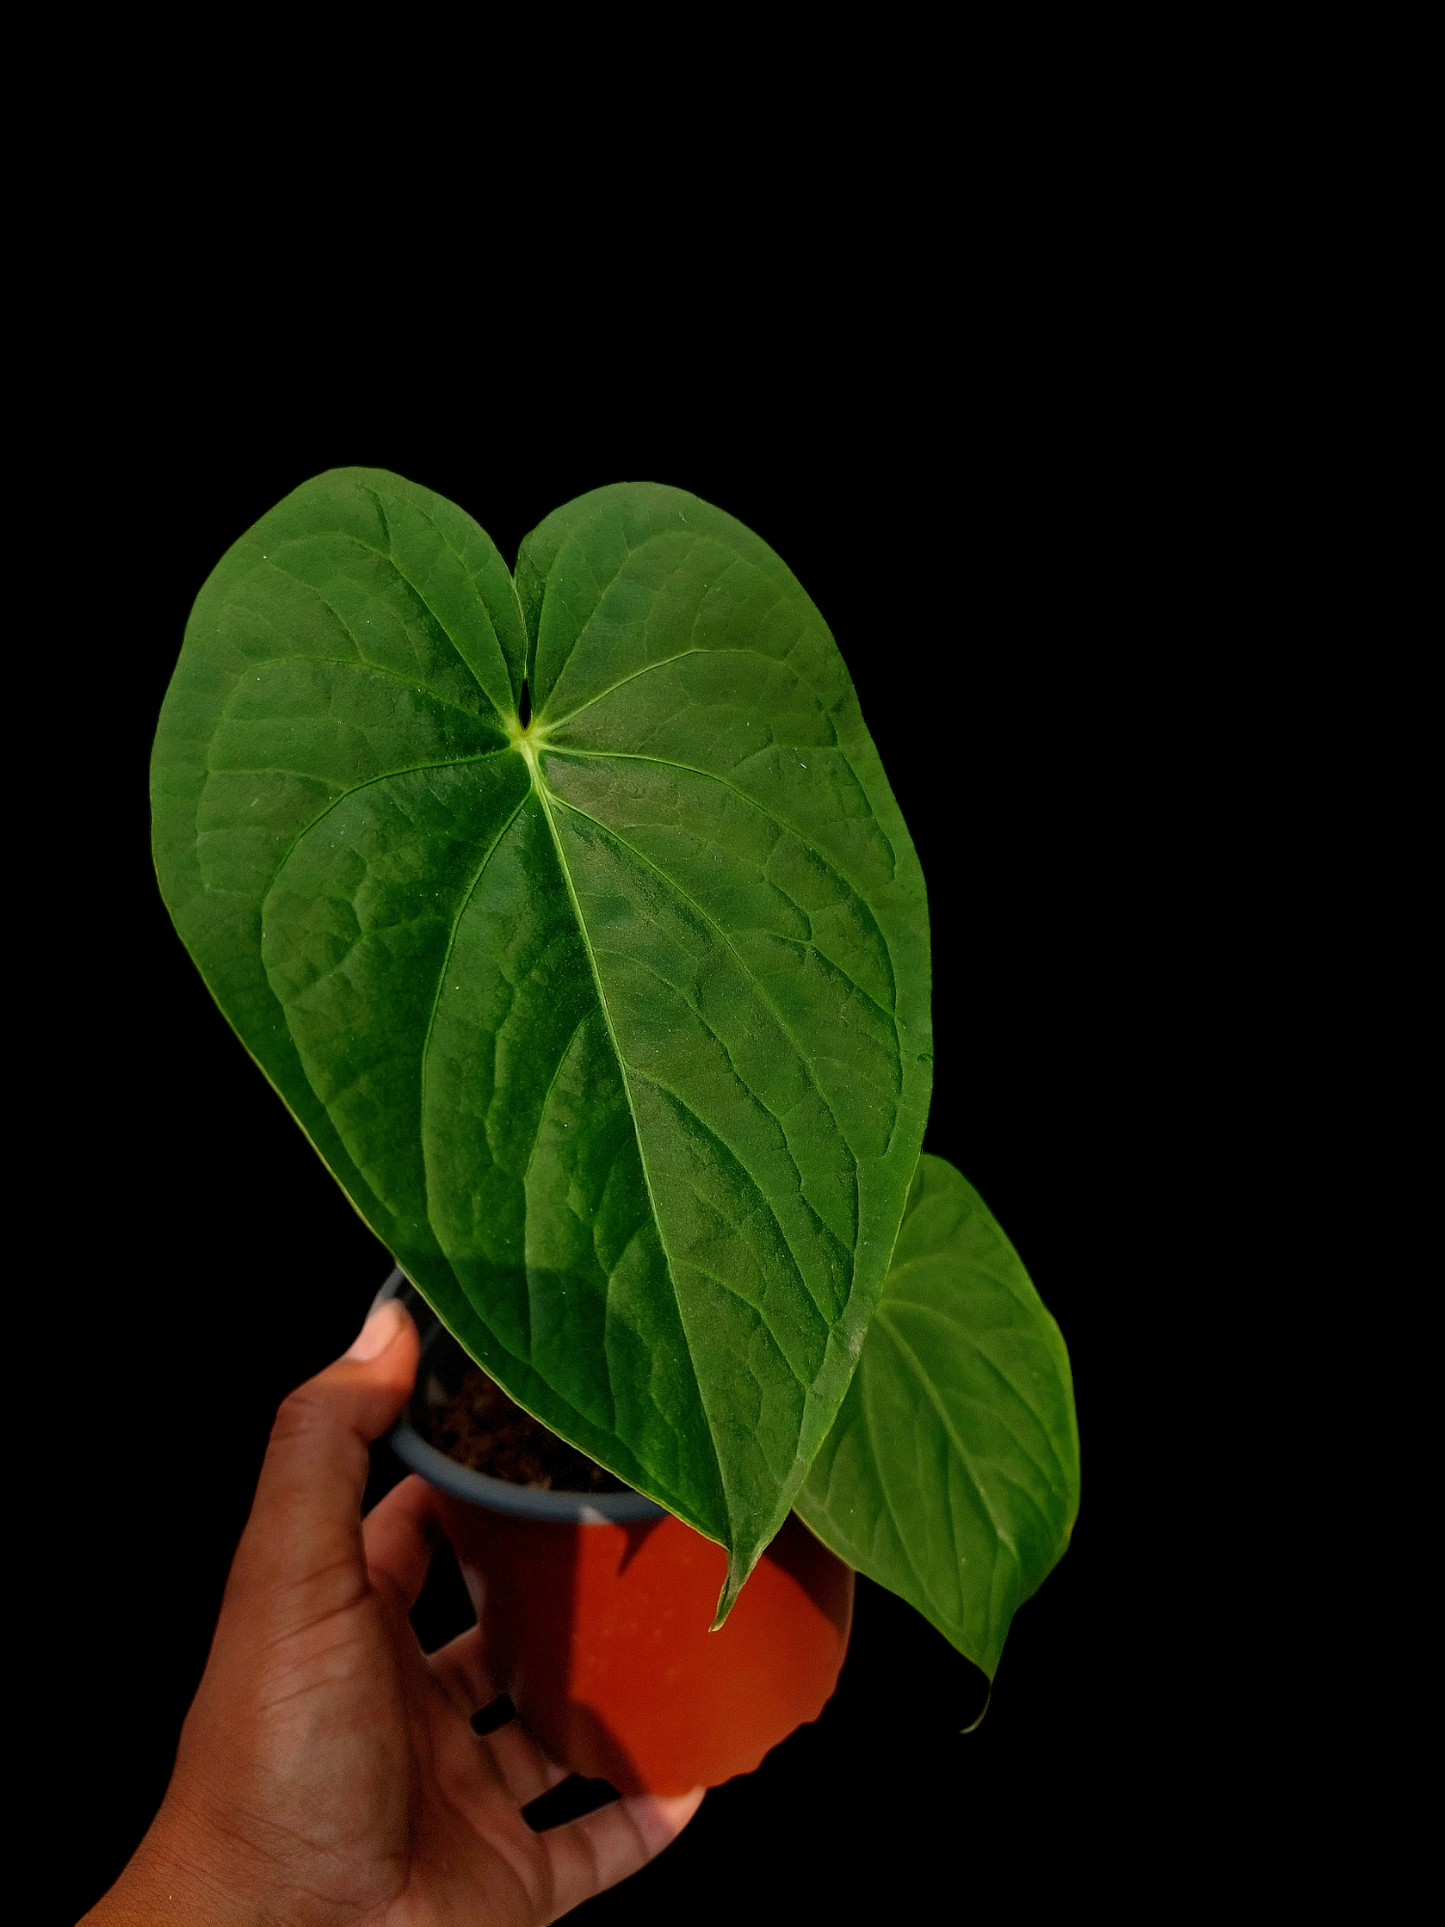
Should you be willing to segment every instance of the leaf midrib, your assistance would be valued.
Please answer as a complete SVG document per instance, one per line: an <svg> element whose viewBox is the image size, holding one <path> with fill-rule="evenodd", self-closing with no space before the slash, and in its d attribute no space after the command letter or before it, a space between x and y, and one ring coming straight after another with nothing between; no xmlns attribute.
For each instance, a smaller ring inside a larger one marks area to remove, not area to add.
<svg viewBox="0 0 1445 1927"><path fill-rule="evenodd" d="M549 794L534 764L530 772L533 792L539 797L577 926L591 969L598 1002L617 1064L628 1106L642 1174L655 1229L665 1260L665 1266L689 1363L705 1415L707 1407L687 1325L662 1224L635 1106L628 1068L619 1043L597 961L569 867L551 811ZM719 1491L728 1492L722 1465L713 1437L711 1417L708 1413L707 1434Z"/></svg>

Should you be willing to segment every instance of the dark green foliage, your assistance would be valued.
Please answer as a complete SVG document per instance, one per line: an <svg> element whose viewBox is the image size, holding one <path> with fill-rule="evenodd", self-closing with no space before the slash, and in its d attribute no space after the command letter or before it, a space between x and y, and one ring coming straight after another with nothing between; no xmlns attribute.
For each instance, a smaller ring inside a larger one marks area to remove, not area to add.
<svg viewBox="0 0 1445 1927"><path fill-rule="evenodd" d="M927 918L920 868L828 627L782 561L738 522L683 492L643 484L602 489L556 512L523 545L514 582L487 536L452 504L385 472L344 469L296 490L227 553L199 595L156 738L153 777L156 862L168 907L218 1002L364 1216L477 1360L543 1422L730 1549L732 1594L786 1514L843 1398L879 1292L923 1132L931 1075ZM524 675L533 716L517 722Z"/></svg>
<svg viewBox="0 0 1445 1927"><path fill-rule="evenodd" d="M737 521L682 491L650 485L605 487L556 511L523 543L514 579L485 533L449 502L384 471L335 470L299 488L232 547L199 594L157 733L152 774L156 868L175 923L223 1011L365 1218L478 1363L554 1431L730 1549L725 1608L792 1505L841 1556L908 1599L991 1674L1013 1611L1061 1555L1078 1506L1078 1450L1067 1353L1010 1245L960 1174L919 1152L932 1082L928 921L920 867L828 627L784 563Z"/></svg>
<svg viewBox="0 0 1445 1927"><path fill-rule="evenodd" d="M1079 1449L1069 1361L1062 1337L1003 1232L967 1180L944 1159L921 1157L889 1275L841 1412L812 1467L796 1507L811 1527L849 1563L908 1599L965 1654L992 1677L1014 1610L1037 1589L1066 1548L1079 1502Z"/></svg>

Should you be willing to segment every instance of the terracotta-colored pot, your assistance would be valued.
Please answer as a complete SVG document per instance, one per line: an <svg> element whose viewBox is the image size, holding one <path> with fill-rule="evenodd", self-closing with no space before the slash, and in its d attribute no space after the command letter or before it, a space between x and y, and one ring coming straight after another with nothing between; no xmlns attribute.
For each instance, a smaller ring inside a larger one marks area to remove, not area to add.
<svg viewBox="0 0 1445 1927"><path fill-rule="evenodd" d="M720 1631L709 1631L727 1566L724 1550L672 1516L631 1523L562 1523L509 1516L443 1497L444 1521L483 1627L489 1668L547 1754L576 1773L607 1780L621 1792L678 1793L747 1772L801 1723L816 1719L836 1686L851 1627L855 1575L792 1517L763 1555Z"/></svg>
<svg viewBox="0 0 1445 1927"><path fill-rule="evenodd" d="M748 1772L799 1724L816 1719L837 1683L851 1628L855 1575L795 1518L789 1519L758 1563L721 1630L709 1631L727 1567L723 1549L638 1494L582 1495L513 1487L454 1463L426 1441L416 1402L448 1396L470 1363L397 1271L382 1292L403 1295L422 1327L423 1355L413 1407L391 1434L397 1454L441 1491L444 1521L483 1628L489 1671L548 1754L576 1773L608 1780L622 1793L679 1793Z"/></svg>

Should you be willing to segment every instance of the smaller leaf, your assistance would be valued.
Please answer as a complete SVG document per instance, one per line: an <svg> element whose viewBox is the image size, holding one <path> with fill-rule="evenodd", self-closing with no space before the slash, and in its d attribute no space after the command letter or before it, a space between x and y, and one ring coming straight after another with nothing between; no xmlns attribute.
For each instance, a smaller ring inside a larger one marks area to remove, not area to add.
<svg viewBox="0 0 1445 1927"><path fill-rule="evenodd" d="M1035 1591L1066 1549L1079 1501L1079 1447L1070 1365L1062 1337L1007 1238L973 1187L947 1161L924 1154L919 1160L887 1280L844 1405L812 1466L796 1508L812 1529L846 1562L912 1603L962 1652L992 1678L1014 1611Z"/></svg>

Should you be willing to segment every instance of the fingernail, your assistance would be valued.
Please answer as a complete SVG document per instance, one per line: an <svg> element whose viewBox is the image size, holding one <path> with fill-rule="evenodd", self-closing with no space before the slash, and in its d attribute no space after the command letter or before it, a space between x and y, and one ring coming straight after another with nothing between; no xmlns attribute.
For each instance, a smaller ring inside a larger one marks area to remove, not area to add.
<svg viewBox="0 0 1445 1927"><path fill-rule="evenodd" d="M344 1355L347 1359L365 1361L373 1359L387 1348L400 1331L408 1315L402 1305L395 1300L388 1300L370 1313L357 1337Z"/></svg>

